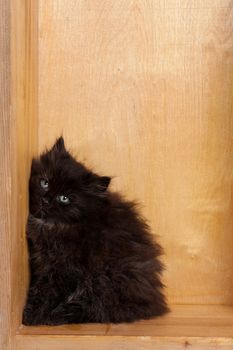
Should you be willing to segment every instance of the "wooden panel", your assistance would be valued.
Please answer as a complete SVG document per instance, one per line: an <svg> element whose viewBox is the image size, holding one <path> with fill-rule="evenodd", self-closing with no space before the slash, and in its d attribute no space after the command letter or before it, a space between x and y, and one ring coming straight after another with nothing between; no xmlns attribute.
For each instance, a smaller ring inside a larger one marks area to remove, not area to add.
<svg viewBox="0 0 233 350"><path fill-rule="evenodd" d="M67 325L52 327L47 326L35 327L29 327L21 326L19 330L20 335L65 335L88 336L128 336L163 337L206 337L219 339L224 337L233 339L233 306L221 306L217 305L213 306L207 305L173 305L172 312L165 316L160 318L127 324L89 324Z"/></svg>
<svg viewBox="0 0 233 350"><path fill-rule="evenodd" d="M10 174L11 159L9 146L10 130L10 125L9 121L10 117L10 62L9 60L10 54L9 35L10 9L9 5L6 1L0 0L0 82L0 150L0 188L1 192L0 211L0 230L1 234L0 239L0 274L1 278L0 299L0 348L4 350L10 345L10 330L11 318L10 313L11 309L10 284L11 275L10 272L10 252L9 248L10 244L10 230L11 208L11 172Z"/></svg>
<svg viewBox="0 0 233 350"><path fill-rule="evenodd" d="M0 230L1 234L0 255L0 277L1 281L0 300L0 350L15 349L15 332L21 323L22 313L26 290L28 265L27 260L25 238L25 227L28 208L28 178L31 159L36 147L35 128L36 124L33 120L35 104L34 94L36 90L31 88L34 78L32 60L35 46L30 43L30 35L36 34L33 29L36 24L33 18L33 9L37 6L35 1L32 7L30 1L13 0L9 1L0 0L0 121L0 187L1 191L0 210Z"/></svg>
<svg viewBox="0 0 233 350"><path fill-rule="evenodd" d="M37 53L36 49L37 45L37 2L29 0L25 1L17 0L11 0L11 23L10 32L11 54L10 58L11 66L11 100L12 112L10 124L11 132L10 144L12 161L11 168L12 179L11 188L12 199L11 218L11 263L12 277L11 282L12 304L12 329L15 331L21 323L23 306L25 302L26 290L28 282L28 267L27 246L25 238L25 231L28 212L28 181L32 156L36 153L37 149L37 67Z"/></svg>
<svg viewBox="0 0 233 350"><path fill-rule="evenodd" d="M99 350L120 350L118 349L127 350L172 350L183 350L187 349L194 350L232 350L233 344L232 339L216 339L215 337L211 338L198 338L194 337L190 338L184 337L179 338L165 337L153 337L141 336L123 337L119 336L111 337L108 336L104 337L95 337L87 336L83 337L73 336L17 336L17 350L65 350L77 350L75 349L86 350L92 349Z"/></svg>
<svg viewBox="0 0 233 350"><path fill-rule="evenodd" d="M174 305L171 313L163 317L152 320L141 321L129 324L109 325L102 324L68 325L53 327L27 327L21 326L17 338L16 350L42 350L46 349L67 350L74 350L78 347L81 350L91 349L112 350L125 349L129 350L142 349L161 350L170 349L175 350L185 349L200 350L204 349L213 350L222 349L231 350L233 347L233 307L216 305L211 306L197 305Z"/></svg>
<svg viewBox="0 0 233 350"><path fill-rule="evenodd" d="M150 219L154 231L159 234L166 251L167 272L165 277L170 303L204 303L217 304L233 302L233 261L232 257L233 235L233 204L232 200L233 158L232 136L233 128L232 98L233 92L233 7L231 0L184 1L164 0L73 1L39 1L39 150L51 145L56 137L63 132L67 144L79 158L104 174L115 175L112 187L142 202L144 214Z"/></svg>
<svg viewBox="0 0 233 350"><path fill-rule="evenodd" d="M194 350L211 349L225 349L229 350L233 348L233 307L226 306L182 305L175 305L171 313L164 317L151 320L137 322L130 324L108 325L102 324L72 325L68 325L53 327L26 327L22 326L17 337L17 350L41 350L45 348L58 350L63 349L72 350L78 348L82 350L91 349L111 350L120 349L156 349L160 350L167 349L184 349L188 348Z"/></svg>
<svg viewBox="0 0 233 350"><path fill-rule="evenodd" d="M224 0L188 1L91 1L70 2L70 9L63 1L40 2L40 30L39 133L39 149L52 141L62 129L71 147L79 149L78 154L104 173L119 174L112 188L127 191L129 197L140 197L145 205L144 212L151 220L155 231L160 233L167 252L167 279L170 300L215 303L232 303L232 204L230 188L232 179L232 109L230 99L232 92L232 3ZM37 150L37 1L0 0L0 186L2 197L0 203L0 273L1 279L0 302L0 350L79 349L185 349L233 349L233 310L231 306L173 306L172 313L163 318L124 325L82 325L54 327L19 327L27 282L27 260L24 235L27 212L27 191L30 160Z"/></svg>

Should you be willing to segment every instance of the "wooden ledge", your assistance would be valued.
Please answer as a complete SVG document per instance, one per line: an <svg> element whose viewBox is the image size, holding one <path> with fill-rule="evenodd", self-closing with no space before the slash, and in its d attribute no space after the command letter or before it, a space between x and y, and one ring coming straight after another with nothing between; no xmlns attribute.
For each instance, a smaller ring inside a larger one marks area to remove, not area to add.
<svg viewBox="0 0 233 350"><path fill-rule="evenodd" d="M172 310L169 314L163 317L155 319L137 322L130 324L90 324L68 325L52 327L45 326L35 327L20 326L17 337L18 345L17 349L24 350L44 349L43 345L49 341L52 349L60 350L64 349L64 339L67 346L65 350L76 349L78 343L81 347L78 349L90 349L93 344L100 344L99 349L120 349L135 349L136 343L138 345L137 349L183 349L187 347L191 349L233 349L233 306L195 305L173 305Z"/></svg>
<svg viewBox="0 0 233 350"><path fill-rule="evenodd" d="M35 327L21 326L19 329L19 334L38 335L46 335L50 334L59 335L98 335L105 336L103 335L144 336L194 336L205 337L210 336L229 337L233 337L233 306L195 305L174 305L171 307L172 311L168 315L159 318L127 324L87 324L69 325L50 327L52 326L43 326Z"/></svg>

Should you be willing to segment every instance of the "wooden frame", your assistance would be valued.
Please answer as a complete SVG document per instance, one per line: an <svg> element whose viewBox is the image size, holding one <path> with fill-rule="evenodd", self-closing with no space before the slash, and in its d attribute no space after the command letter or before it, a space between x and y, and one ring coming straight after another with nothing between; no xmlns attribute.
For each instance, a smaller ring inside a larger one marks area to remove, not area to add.
<svg viewBox="0 0 233 350"><path fill-rule="evenodd" d="M25 228L27 213L27 183L31 156L37 152L37 81L38 70L37 55L38 51L37 42L38 29L37 18L37 1L31 0L0 0L0 62L1 66L0 87L0 143L1 147L0 160L0 185L2 196L0 203L0 230L1 234L0 259L1 288L0 293L0 350L22 350L63 349L72 350L77 348L82 349L149 349L182 349L186 348L195 349L233 349L233 305L173 305L171 314L162 319L140 322L128 325L85 325L50 327L25 327L21 325L21 317L27 283L27 252L25 240Z"/></svg>

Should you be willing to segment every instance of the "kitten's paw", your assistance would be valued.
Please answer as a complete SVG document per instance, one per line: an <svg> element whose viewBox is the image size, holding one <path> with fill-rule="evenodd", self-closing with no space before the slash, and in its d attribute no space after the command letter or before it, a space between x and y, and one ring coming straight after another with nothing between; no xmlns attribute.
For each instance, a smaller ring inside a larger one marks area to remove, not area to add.
<svg viewBox="0 0 233 350"><path fill-rule="evenodd" d="M60 303L55 309L53 309L50 315L51 324L54 325L65 324L74 322L74 311L72 307L71 306L64 303Z"/></svg>
<svg viewBox="0 0 233 350"><path fill-rule="evenodd" d="M66 308L64 303L61 303L53 309L51 313L52 316L54 316L62 314L65 312Z"/></svg>
<svg viewBox="0 0 233 350"><path fill-rule="evenodd" d="M30 311L24 311L23 315L22 324L28 326L38 325L42 323L40 322L39 322L35 314L29 310Z"/></svg>

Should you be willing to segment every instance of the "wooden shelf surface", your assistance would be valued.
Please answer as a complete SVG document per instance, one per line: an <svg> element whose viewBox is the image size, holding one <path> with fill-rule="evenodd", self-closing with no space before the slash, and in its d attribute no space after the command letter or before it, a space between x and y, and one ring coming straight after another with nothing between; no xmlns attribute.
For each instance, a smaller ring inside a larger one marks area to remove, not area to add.
<svg viewBox="0 0 233 350"><path fill-rule="evenodd" d="M137 337L145 340L150 338L166 340L165 339L175 340L182 339L188 341L189 337L194 338L203 338L202 341L206 338L210 338L216 342L223 341L232 346L228 349L233 349L233 306L205 305L172 305L170 314L159 318L127 324L88 324L68 325L52 327L45 326L35 327L30 327L20 326L18 334L20 336L24 335L31 336L46 336L50 335L59 336L91 336L96 339L100 338L127 337Z"/></svg>

